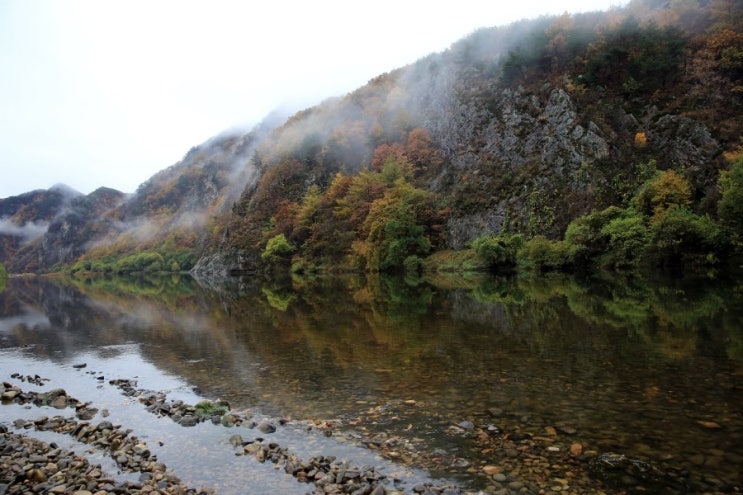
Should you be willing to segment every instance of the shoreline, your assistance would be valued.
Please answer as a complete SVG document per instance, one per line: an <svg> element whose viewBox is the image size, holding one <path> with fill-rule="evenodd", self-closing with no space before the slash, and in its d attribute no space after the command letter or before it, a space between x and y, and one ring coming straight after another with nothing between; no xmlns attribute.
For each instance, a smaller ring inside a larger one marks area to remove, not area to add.
<svg viewBox="0 0 743 495"><path fill-rule="evenodd" d="M0 495L27 493L72 493L76 495L106 495L114 493L200 495L217 495L213 489L188 487L151 453L146 443L131 435L131 431L104 419L98 422L92 420L99 412L94 404L81 402L59 388L44 392L26 391L8 382L3 382L2 404L33 405L58 411L74 409L75 417L60 415L40 417L34 420L15 419L10 427L0 422L3 448L0 452ZM265 440L262 436L269 435L287 423L282 420L276 421L265 420L259 423L253 421L246 426L261 436L246 441L240 434L232 434L229 441L237 456L248 456L261 463L273 463L278 471L294 477L299 483L306 483L312 494L334 494L397 495L426 492L431 494L472 495L477 492L465 491L449 483L419 485L406 492L398 479L390 479L372 466L354 466L334 456L316 456L309 459L302 459L276 443ZM191 427L206 421L229 428L242 425L251 420L229 409L225 403L204 401L194 406L167 399L166 393L136 389L136 380L116 379L108 382L119 389L123 395L135 398L152 414L169 417L182 427ZM139 482L116 482L113 476L72 451L35 438L22 430L49 431L68 435L85 447L91 446L111 458L120 472L139 474ZM314 428L331 437L330 426L323 423L301 422L307 432ZM14 374L14 378L40 385L44 378ZM62 464L55 462L60 457L65 460Z"/></svg>
<svg viewBox="0 0 743 495"><path fill-rule="evenodd" d="M468 421L451 425L443 434L469 438L477 450L490 452L491 462L483 465L470 464L466 456L443 459L435 452L429 452L393 432L371 431L364 426L369 418L300 421L266 417L257 419L233 410L223 401L201 401L194 405L170 398L167 393L138 388L135 379L111 379L106 383L149 414L170 420L185 429L207 422L235 432L221 448L232 449L231 455L263 464L273 465L276 477L289 475L309 494L398 495L424 493L431 495L508 495L517 493L562 494L627 494L649 492L721 493L727 490L697 490L688 484L687 475L677 470L659 469L652 463L609 452L599 452L577 439L575 429L564 426L537 434L515 429L504 429L500 410L487 410L493 424L476 425ZM124 426L107 421L107 411L94 403L79 401L60 388L43 391L27 391L9 382L3 382L2 405L14 404L29 408L35 406L49 416L0 422L0 495L27 493L70 493L78 495L104 495L126 493L218 495L213 488L194 488L186 485L152 454L148 446ZM293 428L309 434L337 438L375 453L398 466L437 472L445 464L452 480L457 472L466 472L483 481L479 488L463 488L445 479L415 484L386 474L375 465L357 466L331 455L302 458L270 436L280 428ZM33 437L32 431L48 431L68 435L75 444L110 459L115 470L139 477L137 481L117 481L115 476L84 456L76 456L72 450ZM387 411L375 410L375 418L388 413L396 418L403 410L423 406L413 401L406 401ZM44 386L47 380L38 376L13 373L10 378L37 386Z"/></svg>

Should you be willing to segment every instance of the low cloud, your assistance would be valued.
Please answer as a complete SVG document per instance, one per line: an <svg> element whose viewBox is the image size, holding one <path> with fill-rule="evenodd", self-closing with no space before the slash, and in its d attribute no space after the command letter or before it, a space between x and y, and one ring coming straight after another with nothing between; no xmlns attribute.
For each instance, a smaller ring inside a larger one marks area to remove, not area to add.
<svg viewBox="0 0 743 495"><path fill-rule="evenodd" d="M20 226L7 217L0 218L0 235L7 235L15 237L21 237L24 243L29 242L45 234L48 228L48 223L42 222L27 222Z"/></svg>

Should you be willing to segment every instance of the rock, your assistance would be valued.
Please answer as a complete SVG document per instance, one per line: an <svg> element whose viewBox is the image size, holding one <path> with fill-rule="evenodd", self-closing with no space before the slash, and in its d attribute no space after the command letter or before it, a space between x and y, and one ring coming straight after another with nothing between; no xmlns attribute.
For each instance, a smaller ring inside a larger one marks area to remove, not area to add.
<svg viewBox="0 0 743 495"><path fill-rule="evenodd" d="M178 423L182 426L187 427L193 427L197 425L198 424L198 420L199 419L194 416L190 415L186 415L180 419Z"/></svg>
<svg viewBox="0 0 743 495"><path fill-rule="evenodd" d="M276 431L276 427L272 424L270 422L263 420L257 427L257 429L263 433L272 433Z"/></svg>
<svg viewBox="0 0 743 495"><path fill-rule="evenodd" d="M102 421L97 425L96 429L99 431L109 430L113 430L113 424L109 421Z"/></svg>
<svg viewBox="0 0 743 495"><path fill-rule="evenodd" d="M7 390L1 394L0 398L3 400L8 400L8 401L12 400L21 393L17 390L10 389L12 390Z"/></svg>
<svg viewBox="0 0 743 495"><path fill-rule="evenodd" d="M77 364L74 364L72 367L76 369L82 369L86 367L88 365L85 363L81 363Z"/></svg>
<svg viewBox="0 0 743 495"><path fill-rule="evenodd" d="M574 435L577 433L577 429L573 427L564 425L562 426L558 426L556 427L557 431L565 435Z"/></svg>
<svg viewBox="0 0 743 495"><path fill-rule="evenodd" d="M42 469L35 468L30 470L26 473L26 477L30 480L35 483L39 483L47 481L47 476Z"/></svg>
<svg viewBox="0 0 743 495"><path fill-rule="evenodd" d="M49 405L57 409L63 409L67 407L68 403L67 397L63 395L61 395L56 397L51 401Z"/></svg>
<svg viewBox="0 0 743 495"><path fill-rule="evenodd" d="M583 453L583 447L581 443L575 442L573 443L572 443L570 447L570 454L576 457L579 456Z"/></svg>
<svg viewBox="0 0 743 495"><path fill-rule="evenodd" d="M502 483L506 481L507 480L507 476L505 474L501 473L497 473L493 475L493 479L498 482Z"/></svg>
<svg viewBox="0 0 743 495"><path fill-rule="evenodd" d="M554 427L550 426L546 426L545 429L545 431L548 435L553 436L557 436L557 431Z"/></svg>
<svg viewBox="0 0 743 495"><path fill-rule="evenodd" d="M244 446L243 449L246 454L253 454L258 451L261 447L260 443L256 442L252 443L251 443Z"/></svg>
<svg viewBox="0 0 743 495"><path fill-rule="evenodd" d="M47 456L38 454L33 454L28 457L28 461L31 463L36 464L46 463L48 460Z"/></svg>
<svg viewBox="0 0 743 495"><path fill-rule="evenodd" d="M232 435L229 439L230 444L234 447L240 446L243 442L243 437L238 434L234 434L236 435Z"/></svg>
<svg viewBox="0 0 743 495"><path fill-rule="evenodd" d="M492 465L487 465L482 468L483 472L489 476L492 476L501 472L502 470L500 467Z"/></svg>
<svg viewBox="0 0 743 495"><path fill-rule="evenodd" d="M713 421L709 421L701 420L696 422L698 423L697 424L707 429L720 429L723 427L718 423Z"/></svg>
<svg viewBox="0 0 743 495"><path fill-rule="evenodd" d="M463 421L456 425L458 426L458 427L466 430L470 430L474 429L474 424L470 421Z"/></svg>
<svg viewBox="0 0 743 495"><path fill-rule="evenodd" d="M90 420L94 418L98 411L96 408L87 408L87 407L81 409L77 411L77 415L78 419L85 420Z"/></svg>
<svg viewBox="0 0 743 495"><path fill-rule="evenodd" d="M146 445L141 443L135 445L132 450L134 454L142 457L143 458L149 458L150 456L150 452Z"/></svg>
<svg viewBox="0 0 743 495"><path fill-rule="evenodd" d="M61 389L54 389L50 391L45 393L39 394L34 402L38 403L42 405L50 405L57 397L66 396L67 395L65 390L60 388Z"/></svg>

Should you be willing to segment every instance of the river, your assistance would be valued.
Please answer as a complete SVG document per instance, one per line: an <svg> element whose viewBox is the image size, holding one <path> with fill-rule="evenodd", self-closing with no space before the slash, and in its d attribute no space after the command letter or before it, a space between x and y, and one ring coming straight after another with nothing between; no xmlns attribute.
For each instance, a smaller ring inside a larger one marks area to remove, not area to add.
<svg viewBox="0 0 743 495"><path fill-rule="evenodd" d="M188 485L213 489L218 494L259 493L307 493L311 488L271 465L236 455L229 439L238 429L245 438L258 436L256 430L202 423L190 429L149 413L135 398L127 397L109 381L118 378L136 380L139 389L160 391L187 403L220 399L248 417L281 421L270 439L304 458L330 454L358 465L376 465L405 494L426 483L450 482L474 493L705 493L741 492L743 477L743 283L713 281L581 280L559 276L404 279L379 277L296 278L278 281L236 279L223 284L202 284L186 276L159 278L107 278L79 280L13 277L0 295L0 379L35 391L63 387L70 396L95 403L110 419L132 429ZM12 428L13 420L52 414L35 407L6 404L0 408L0 422ZM75 440L43 432L23 431L28 434L75 448ZM45 381L37 386L17 378L36 374ZM98 461L116 471L103 454Z"/></svg>

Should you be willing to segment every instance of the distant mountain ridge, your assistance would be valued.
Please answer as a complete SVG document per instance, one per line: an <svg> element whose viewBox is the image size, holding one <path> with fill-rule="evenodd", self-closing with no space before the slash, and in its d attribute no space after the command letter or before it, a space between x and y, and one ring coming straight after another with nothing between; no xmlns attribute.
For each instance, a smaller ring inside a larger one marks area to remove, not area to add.
<svg viewBox="0 0 743 495"><path fill-rule="evenodd" d="M11 273L48 271L83 262L91 269L97 260L110 260L138 252L155 252L168 265L215 275L254 270L265 261L268 242L284 237L285 255L296 262L373 268L375 242L390 250L391 232L374 230L376 221L396 215L402 249L421 256L439 249L462 249L479 236L509 232L558 239L573 219L610 206L624 207L647 178L647 167L677 171L691 186L694 212L713 215L719 198L718 177L743 150L743 37L740 5L726 0L672 2L634 0L625 8L585 14L546 17L478 31L452 45L450 49L379 76L357 90L285 118L274 116L248 133L220 135L189 151L180 162L154 175L131 195L103 189L86 196L64 193L54 188L0 200L0 260ZM176 266L169 259L188 250L189 262L180 254Z"/></svg>

